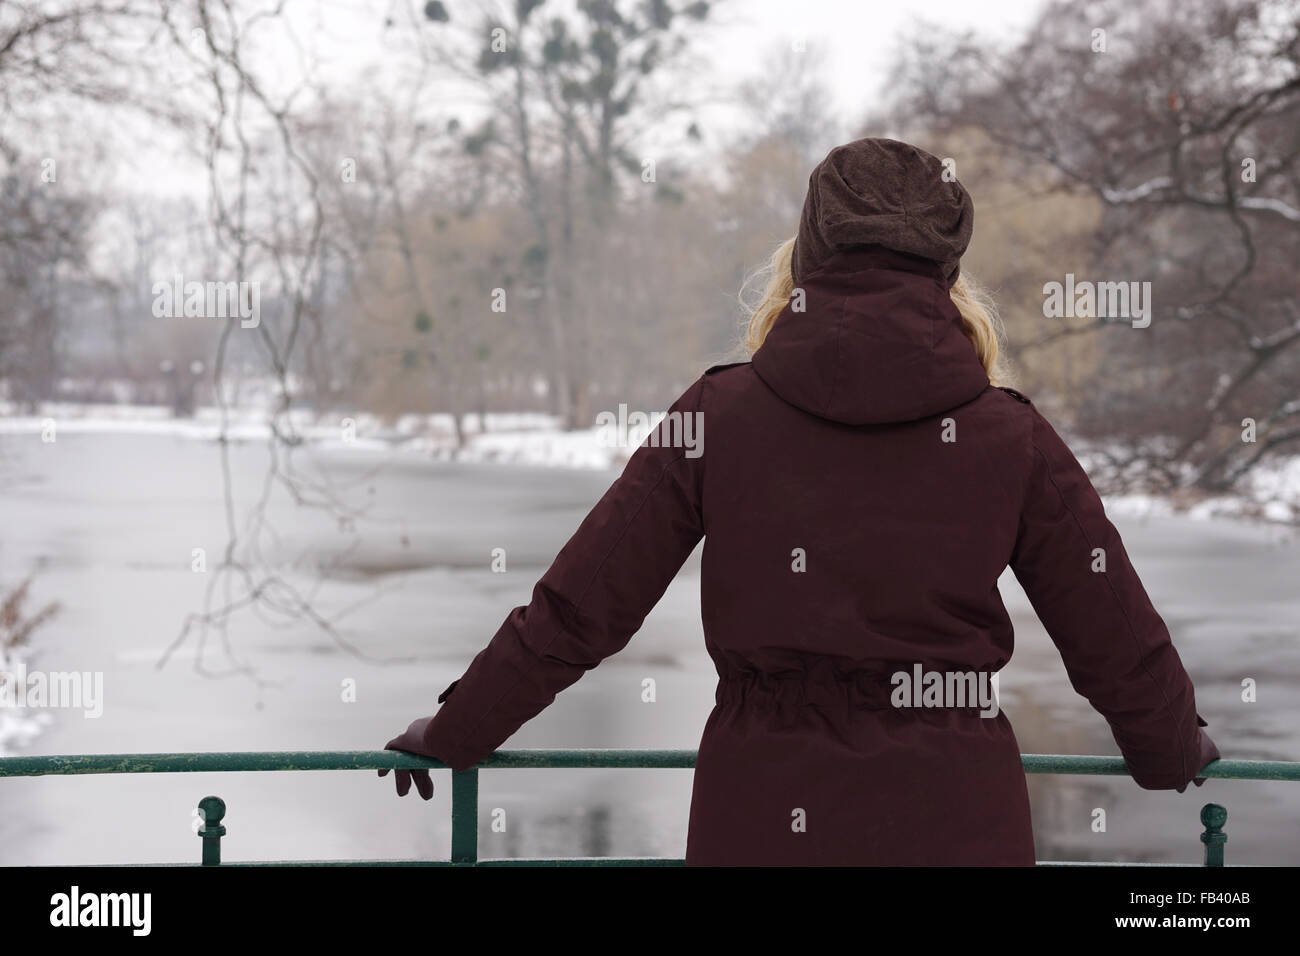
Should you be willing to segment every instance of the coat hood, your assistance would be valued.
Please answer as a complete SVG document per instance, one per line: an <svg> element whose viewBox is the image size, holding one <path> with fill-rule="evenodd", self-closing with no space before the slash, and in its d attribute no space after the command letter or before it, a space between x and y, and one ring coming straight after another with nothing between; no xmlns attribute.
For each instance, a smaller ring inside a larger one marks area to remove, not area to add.
<svg viewBox="0 0 1300 956"><path fill-rule="evenodd" d="M974 348L963 332L960 313L950 297L945 274L938 262L874 246L838 252L804 279L802 309L796 295L776 319L763 344L752 357L753 368L764 383L788 403L817 416L849 425L878 424L910 421L941 413L974 399L991 384Z"/></svg>

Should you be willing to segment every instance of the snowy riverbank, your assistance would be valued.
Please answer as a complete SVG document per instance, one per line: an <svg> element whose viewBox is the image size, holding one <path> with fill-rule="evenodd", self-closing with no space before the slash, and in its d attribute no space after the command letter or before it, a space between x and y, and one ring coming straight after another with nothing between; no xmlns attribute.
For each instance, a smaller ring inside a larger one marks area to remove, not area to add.
<svg viewBox="0 0 1300 956"><path fill-rule="evenodd" d="M298 410L287 418L295 436L324 450L397 450L424 458L473 464L497 464L605 470L620 467L644 438L648 430L597 427L565 432L557 417L541 413L471 414L463 418L464 447L457 448L453 417L447 414L405 415L390 424L373 415L320 415ZM1139 494L1105 495L1107 507L1113 514L1140 517L1185 515L1194 519L1237 518L1300 525L1300 455L1280 458L1256 467L1239 493L1211 496L1190 494L1177 498ZM0 435L40 435L53 427L54 433L155 435L214 442L223 432L221 411L213 407L200 407L192 418L176 418L163 406L50 403L37 415L18 415L0 402ZM224 429L228 440L236 442L264 441L271 437L266 415L261 409L228 409ZM1086 469L1093 471L1088 451L1072 441Z"/></svg>

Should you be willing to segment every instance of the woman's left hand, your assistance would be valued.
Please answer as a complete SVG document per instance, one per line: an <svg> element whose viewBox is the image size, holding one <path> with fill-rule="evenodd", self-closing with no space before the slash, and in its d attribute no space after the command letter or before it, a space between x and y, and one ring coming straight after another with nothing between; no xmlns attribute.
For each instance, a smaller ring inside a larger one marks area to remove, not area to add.
<svg viewBox="0 0 1300 956"><path fill-rule="evenodd" d="M395 779L397 795L402 797L409 793L413 781L421 797L426 801L432 798L434 789L428 769L409 770L405 769L396 769ZM384 749L401 751L428 756L433 756L422 753L424 731L432 718L427 717L414 720L405 732L387 743ZM391 768L378 769L378 776L382 778L388 774Z"/></svg>

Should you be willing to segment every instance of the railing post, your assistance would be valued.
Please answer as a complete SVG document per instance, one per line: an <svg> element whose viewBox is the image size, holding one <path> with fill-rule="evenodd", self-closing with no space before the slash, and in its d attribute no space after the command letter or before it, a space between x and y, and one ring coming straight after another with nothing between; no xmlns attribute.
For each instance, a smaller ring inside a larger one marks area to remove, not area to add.
<svg viewBox="0 0 1300 956"><path fill-rule="evenodd" d="M199 811L202 816L203 824L196 832L202 839L202 866L219 866L221 861L220 848L220 838L226 834L226 828L221 824L227 809L223 800L215 796L207 796L199 802Z"/></svg>
<svg viewBox="0 0 1300 956"><path fill-rule="evenodd" d="M452 834L451 863L477 863L478 810L478 768L452 772Z"/></svg>
<svg viewBox="0 0 1300 956"><path fill-rule="evenodd" d="M1227 809L1221 805L1210 803L1201 808L1200 819L1205 828L1199 839L1205 846L1205 866L1224 867L1224 846L1227 841L1227 835L1221 831L1227 819Z"/></svg>

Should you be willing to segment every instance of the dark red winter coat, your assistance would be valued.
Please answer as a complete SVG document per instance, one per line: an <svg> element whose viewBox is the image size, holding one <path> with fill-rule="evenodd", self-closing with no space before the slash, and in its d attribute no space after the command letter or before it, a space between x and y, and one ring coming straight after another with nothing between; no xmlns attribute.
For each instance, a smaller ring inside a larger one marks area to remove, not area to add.
<svg viewBox="0 0 1300 956"><path fill-rule="evenodd" d="M996 584L1010 564L1062 656L1072 684L1106 719L1139 786L1181 790L1219 752L1200 726L1191 682L1094 489L1070 450L1026 397L990 385L934 262L876 248L839 252L804 280L805 311L785 308L752 362L709 369L670 409L703 416L703 454L693 458L688 448L641 446L538 583L528 605L515 608L490 643L446 691L418 741L399 744L464 770L487 756L585 672L624 647L703 537L701 598L705 640L719 675L714 708L703 730L695 773L686 858L688 864L924 865L1034 863L1030 810L1018 743L1005 713L983 718L975 709L891 707L892 675L900 671L987 672L1003 668L1013 653L1013 629Z"/></svg>

